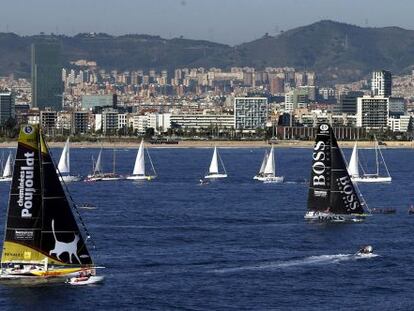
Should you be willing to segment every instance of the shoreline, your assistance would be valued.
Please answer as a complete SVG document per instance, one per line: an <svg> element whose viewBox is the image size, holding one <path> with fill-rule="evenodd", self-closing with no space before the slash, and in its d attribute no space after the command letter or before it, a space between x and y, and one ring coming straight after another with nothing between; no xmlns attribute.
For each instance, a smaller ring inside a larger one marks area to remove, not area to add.
<svg viewBox="0 0 414 311"><path fill-rule="evenodd" d="M149 148L211 148L215 146L223 148L266 148L271 146L265 141L190 141L181 141L177 144L152 144L148 143L145 145ZM101 143L95 142L71 142L71 148L129 148L134 149L139 147L140 139L135 142L124 142L120 141L116 142L105 142ZM278 141L278 143L272 145L276 148L312 148L314 145L314 141ZM414 146L414 142L406 141L385 141L385 145L380 148L405 149L412 149ZM374 146L373 141L358 141L358 148L373 148ZM338 141L340 148L353 148L355 141ZM0 143L0 148L17 148L17 141L14 142L4 142ZM65 143L66 142L49 142L48 145L52 148L63 148Z"/></svg>

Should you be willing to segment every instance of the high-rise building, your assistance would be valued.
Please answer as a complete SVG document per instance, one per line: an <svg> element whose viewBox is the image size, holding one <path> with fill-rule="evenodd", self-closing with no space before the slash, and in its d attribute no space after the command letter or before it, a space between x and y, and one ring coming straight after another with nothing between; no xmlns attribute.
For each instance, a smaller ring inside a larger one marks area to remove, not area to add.
<svg viewBox="0 0 414 311"><path fill-rule="evenodd" d="M373 96L379 96L390 97L392 94L392 76L391 72L385 70L381 70L379 71L375 71L372 73L371 86L371 92Z"/></svg>
<svg viewBox="0 0 414 311"><path fill-rule="evenodd" d="M15 101L14 94L11 92L0 92L0 125L4 125L5 122L10 118L14 118L15 114Z"/></svg>
<svg viewBox="0 0 414 311"><path fill-rule="evenodd" d="M357 119L357 127L362 127L368 129L386 129L388 125L389 111L389 97L379 96L365 96L357 98L357 111L356 115Z"/></svg>
<svg viewBox="0 0 414 311"><path fill-rule="evenodd" d="M236 97L234 100L234 127L236 130L251 131L253 132L260 128L263 129L265 128L268 117L268 109L269 111L268 99L265 97Z"/></svg>
<svg viewBox="0 0 414 311"><path fill-rule="evenodd" d="M49 107L54 110L57 111L62 109L62 96L64 89L63 90L62 71L60 45L53 42L41 42L32 44L31 51L31 63L32 67L31 71L32 87L32 107L36 107L43 110L45 107Z"/></svg>
<svg viewBox="0 0 414 311"><path fill-rule="evenodd" d="M357 97L361 97L365 94L362 92L357 91L353 91L345 94L341 94L339 97L339 113L354 114L358 113L357 112Z"/></svg>

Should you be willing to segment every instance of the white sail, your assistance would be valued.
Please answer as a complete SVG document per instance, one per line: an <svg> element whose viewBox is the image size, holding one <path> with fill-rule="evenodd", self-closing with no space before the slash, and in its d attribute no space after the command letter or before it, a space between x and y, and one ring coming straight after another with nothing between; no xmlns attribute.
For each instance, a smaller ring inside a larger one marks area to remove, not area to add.
<svg viewBox="0 0 414 311"><path fill-rule="evenodd" d="M11 160L12 156L10 152L9 154L6 163L4 167L3 173L3 177L8 177L12 176L12 158Z"/></svg>
<svg viewBox="0 0 414 311"><path fill-rule="evenodd" d="M69 141L69 137L66 142L59 161L58 166L58 170L63 174L70 173L70 158Z"/></svg>
<svg viewBox="0 0 414 311"><path fill-rule="evenodd" d="M274 150L273 145L272 147L267 158L266 165L263 173L266 175L270 175L274 176L275 175L275 171L274 154Z"/></svg>
<svg viewBox="0 0 414 311"><path fill-rule="evenodd" d="M98 155L97 161L96 161L94 169L94 173L102 173L102 166L101 159L102 149L101 149Z"/></svg>
<svg viewBox="0 0 414 311"><path fill-rule="evenodd" d="M137 154L133 171L133 175L145 175L145 164L144 145L144 141L142 140Z"/></svg>
<svg viewBox="0 0 414 311"><path fill-rule="evenodd" d="M359 165L358 154L357 143L355 143L350 160L348 167L348 172L351 177L358 177L359 175Z"/></svg>
<svg viewBox="0 0 414 311"><path fill-rule="evenodd" d="M266 152L265 150L265 154L262 162L261 165L259 172L259 174L263 174L264 172L265 167L267 162L268 156L267 150Z"/></svg>
<svg viewBox="0 0 414 311"><path fill-rule="evenodd" d="M215 146L211 162L209 169L209 173L212 174L218 174L218 162L217 149Z"/></svg>

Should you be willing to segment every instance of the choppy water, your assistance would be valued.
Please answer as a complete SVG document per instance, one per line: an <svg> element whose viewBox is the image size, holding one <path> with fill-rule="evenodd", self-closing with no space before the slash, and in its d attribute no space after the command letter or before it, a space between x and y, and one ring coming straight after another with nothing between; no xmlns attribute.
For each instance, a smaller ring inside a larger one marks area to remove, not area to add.
<svg viewBox="0 0 414 311"><path fill-rule="evenodd" d="M414 150L387 150L383 152L394 180L391 185L364 185L360 187L370 207L392 207L398 210L397 215L375 215L362 224L323 225L307 224L303 219L306 206L307 187L303 182L309 175L311 149L276 149L278 172L286 177L285 184L256 184L252 179L262 159L264 149L221 149L221 155L229 175L227 180L200 186L197 180L207 171L212 151L208 149L152 149L151 154L159 175L158 179L148 183L135 183L127 181L94 183L74 183L69 186L73 197L79 203L94 203L97 210L80 210L98 248L93 253L97 264L105 266L106 282L101 285L82 287L54 286L31 288L16 288L0 287L0 310L38 309L91 310L133 309L138 310L330 310L336 309L365 310L414 310L413 293L414 270L412 266L414 257L413 227L414 216L407 216L408 203L414 202L413 192ZM98 149L71 149L72 172L86 175L91 169L90 156L97 155ZM132 169L136 151L126 149L117 151L118 171L127 175ZM352 255L361 244L374 244L376 256L359 258ZM1 206L1 232L2 234L9 185L0 184ZM104 163L110 171L112 151L104 150ZM53 150L56 158L61 150ZM344 150L348 158L351 150Z"/></svg>

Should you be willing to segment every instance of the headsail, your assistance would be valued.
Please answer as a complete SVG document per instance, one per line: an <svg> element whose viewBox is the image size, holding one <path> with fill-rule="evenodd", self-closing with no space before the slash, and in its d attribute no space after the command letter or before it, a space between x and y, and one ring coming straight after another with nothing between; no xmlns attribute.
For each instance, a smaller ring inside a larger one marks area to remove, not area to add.
<svg viewBox="0 0 414 311"><path fill-rule="evenodd" d="M209 169L209 173L212 174L218 174L218 160L217 151L217 147L215 147L214 150L211 162Z"/></svg>
<svg viewBox="0 0 414 311"><path fill-rule="evenodd" d="M69 137L68 137L61 155L58 165L58 169L60 173L65 174L70 173L70 158L69 141Z"/></svg>
<svg viewBox="0 0 414 311"><path fill-rule="evenodd" d="M8 208L5 236L2 255L2 264L11 262L24 263L38 263L46 260L49 265L59 265L88 266L92 265L92 261L73 214L71 206L67 199L57 174L48 149L37 126L27 125L21 128L19 137Z"/></svg>
<svg viewBox="0 0 414 311"><path fill-rule="evenodd" d="M10 152L6 161L3 172L3 176L1 177L10 177L12 174L12 169L13 171L12 164L12 156L11 152Z"/></svg>
<svg viewBox="0 0 414 311"><path fill-rule="evenodd" d="M101 174L103 170L102 169L102 165L101 161L102 163L101 157L102 153L102 149L101 149L98 155L98 157L94 167L94 172L92 173L97 174Z"/></svg>
<svg viewBox="0 0 414 311"><path fill-rule="evenodd" d="M358 154L357 143L355 143L350 160L348 167L348 172L351 177L359 177L359 165Z"/></svg>
<svg viewBox="0 0 414 311"><path fill-rule="evenodd" d="M274 176L275 174L275 168L274 155L274 151L273 146L272 146L268 156L267 159L265 168L263 173L266 175L270 175Z"/></svg>
<svg viewBox="0 0 414 311"><path fill-rule="evenodd" d="M323 123L318 126L318 131L314 148L311 175L308 196L308 209L312 211L317 211L330 212L336 214L363 214L364 212L360 199L349 176L343 156L330 125Z"/></svg>
<svg viewBox="0 0 414 311"><path fill-rule="evenodd" d="M144 145L144 140L142 140L137 154L133 172L133 175L145 175L145 164Z"/></svg>
<svg viewBox="0 0 414 311"><path fill-rule="evenodd" d="M264 172L265 167L267 162L268 154L266 149L263 160L261 164L260 171L259 169L259 174L263 174Z"/></svg>

